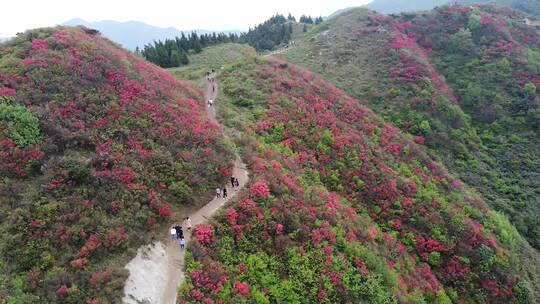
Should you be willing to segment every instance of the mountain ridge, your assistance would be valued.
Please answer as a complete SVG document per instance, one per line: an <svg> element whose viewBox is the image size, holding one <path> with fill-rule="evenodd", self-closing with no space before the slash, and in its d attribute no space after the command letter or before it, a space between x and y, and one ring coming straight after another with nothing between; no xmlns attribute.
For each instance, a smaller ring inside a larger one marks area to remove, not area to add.
<svg viewBox="0 0 540 304"><path fill-rule="evenodd" d="M459 4L465 6L469 5L488 4L495 4L507 6L538 16L540 15L540 4L538 1L530 0L460 0L456 1L444 0L417 0L413 1L403 0L375 0L364 6L364 7L386 14L400 13L404 12L425 11L430 10L438 6L445 5Z"/></svg>
<svg viewBox="0 0 540 304"><path fill-rule="evenodd" d="M174 27L168 27L164 28L151 25L144 22L132 20L128 21L105 20L90 22L80 18L74 18L65 22L64 25L76 26L81 25L98 30L106 37L128 49L133 51L137 47L141 48L145 45L160 40L179 38L182 34L187 35L194 31L199 34L214 33L239 33L242 31L236 30L214 31L202 29L195 29L187 31L178 30Z"/></svg>

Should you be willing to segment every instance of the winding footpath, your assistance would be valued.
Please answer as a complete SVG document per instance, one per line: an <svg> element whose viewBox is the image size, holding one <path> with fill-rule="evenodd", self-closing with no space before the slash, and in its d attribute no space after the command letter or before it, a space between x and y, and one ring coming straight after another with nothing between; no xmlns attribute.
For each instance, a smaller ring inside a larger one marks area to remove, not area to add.
<svg viewBox="0 0 540 304"><path fill-rule="evenodd" d="M157 242L139 249L137 256L125 267L131 272L125 285L123 303L130 304L144 303L149 304L176 304L178 288L184 277L184 256L185 250L180 250L178 240L173 241L169 239L169 228L166 232L167 242ZM190 215L193 227L206 222L210 218L240 191L232 189L227 179L226 184L229 196L225 198L215 198L194 213ZM216 82L206 81L207 88L205 105L208 117L213 122L218 125L223 133L223 126L217 121L214 106L209 106L206 101L212 99L215 103L218 92L218 86ZM233 173L239 182L241 190L249 180L247 168L237 153ZM177 221L183 226L187 246L191 238L191 231L187 231L185 223L182 219L189 215L182 215Z"/></svg>
<svg viewBox="0 0 540 304"><path fill-rule="evenodd" d="M297 43L292 43L294 44L289 44L276 50L270 52L264 55L263 57L269 57L285 53L286 52L295 48L296 44Z"/></svg>

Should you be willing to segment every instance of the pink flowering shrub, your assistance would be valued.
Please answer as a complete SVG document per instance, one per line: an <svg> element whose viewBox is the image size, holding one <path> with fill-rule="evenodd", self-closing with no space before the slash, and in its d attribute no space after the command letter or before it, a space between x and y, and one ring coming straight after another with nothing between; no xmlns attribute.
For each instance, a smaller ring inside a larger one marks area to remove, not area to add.
<svg viewBox="0 0 540 304"><path fill-rule="evenodd" d="M249 288L247 283L242 282L235 280L233 284L236 292L243 296L247 298L250 296Z"/></svg>
<svg viewBox="0 0 540 304"><path fill-rule="evenodd" d="M253 183L250 188L250 192L253 197L257 197L268 198L270 194L270 190L267 184L263 181L258 181L254 183Z"/></svg>
<svg viewBox="0 0 540 304"><path fill-rule="evenodd" d="M202 291L210 292L213 294L218 294L220 291L223 285L227 280L227 277L224 270L219 263L212 263L203 268L192 271L189 275L194 287Z"/></svg>
<svg viewBox="0 0 540 304"><path fill-rule="evenodd" d="M32 42L32 50L35 51L46 51L48 48L48 44L45 40L39 39L33 39Z"/></svg>
<svg viewBox="0 0 540 304"><path fill-rule="evenodd" d="M210 245L214 240L214 230L212 226L207 224L202 224L197 226L196 226L194 230L195 237L198 242L204 245Z"/></svg>

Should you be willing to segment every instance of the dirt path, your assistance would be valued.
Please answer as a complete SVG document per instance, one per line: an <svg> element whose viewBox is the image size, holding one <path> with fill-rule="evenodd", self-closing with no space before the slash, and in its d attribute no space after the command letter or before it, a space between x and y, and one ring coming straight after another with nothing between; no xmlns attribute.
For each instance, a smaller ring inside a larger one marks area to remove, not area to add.
<svg viewBox="0 0 540 304"><path fill-rule="evenodd" d="M285 47L280 48L265 55L264 57L268 57L284 53L294 48L295 46L295 44L291 44L293 45L289 45Z"/></svg>
<svg viewBox="0 0 540 304"><path fill-rule="evenodd" d="M180 250L178 241L167 240L166 243L158 242L140 249L138 255L126 267L130 272L130 276L126 282L123 303L168 304L176 303L178 288L184 277L184 250ZM229 194L227 198L215 198L198 210L190 215L191 221L193 226L204 223L211 217L232 198L236 196L239 190L235 190L230 187L230 183L226 181L227 190ZM212 99L215 105L218 89L217 82L207 82L207 88L205 105L208 118L223 129L217 120L214 107L208 105L207 100ZM238 179L241 188L249 181L248 172L244 163L237 153L233 173ZM184 229L185 238L187 247L191 238L191 231L187 231L185 223L182 218L177 220ZM166 234L169 238L169 230Z"/></svg>

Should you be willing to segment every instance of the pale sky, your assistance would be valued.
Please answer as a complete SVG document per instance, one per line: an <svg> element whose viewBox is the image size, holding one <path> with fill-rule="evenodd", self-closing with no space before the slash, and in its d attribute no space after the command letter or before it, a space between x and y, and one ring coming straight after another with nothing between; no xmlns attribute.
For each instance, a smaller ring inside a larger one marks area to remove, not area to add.
<svg viewBox="0 0 540 304"><path fill-rule="evenodd" d="M339 9L355 6L359 6L371 2L371 0L237 0L132 0L84 0L2 0L0 6L2 13L0 20L0 37L10 37L19 32L34 28L52 26L63 23L74 18L80 18L90 21L112 20L121 21L141 21L155 26L164 27L172 26L180 30L202 29L215 30L245 30L265 20L275 13L287 14L291 13L297 17L303 14L315 16L326 16Z"/></svg>

